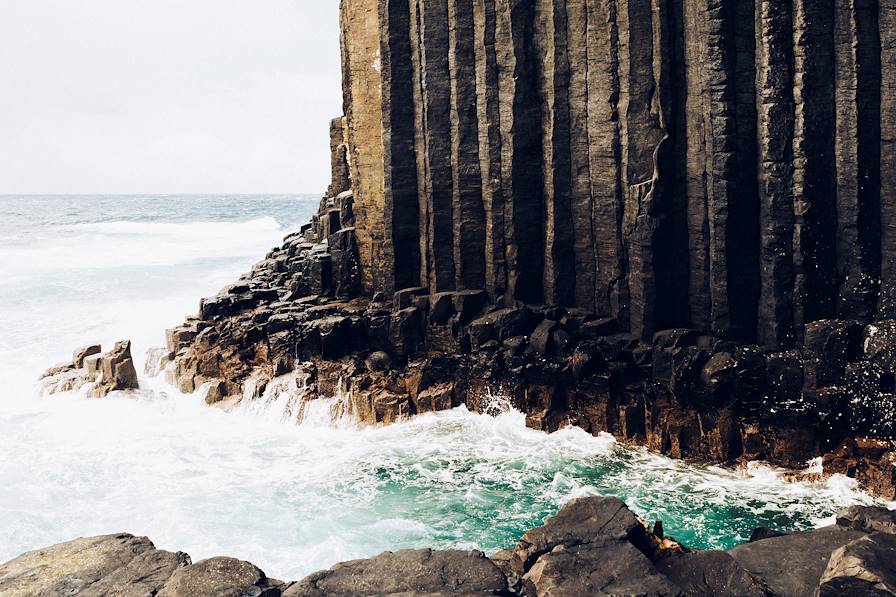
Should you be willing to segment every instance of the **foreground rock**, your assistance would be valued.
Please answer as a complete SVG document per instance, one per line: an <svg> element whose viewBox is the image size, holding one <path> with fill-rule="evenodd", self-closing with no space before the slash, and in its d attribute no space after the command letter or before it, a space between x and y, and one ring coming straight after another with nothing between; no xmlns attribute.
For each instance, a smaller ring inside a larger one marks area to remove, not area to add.
<svg viewBox="0 0 896 597"><path fill-rule="evenodd" d="M338 564L329 570L313 574L286 591L285 596L306 597L349 597L355 595L423 595L448 597L455 595L473 596L507 594L507 581L500 569L480 552L438 551L425 549L385 553L369 560L359 560Z"/></svg>
<svg viewBox="0 0 896 597"><path fill-rule="evenodd" d="M131 352L131 343L127 341L119 341L110 352L103 353L100 345L91 345L76 350L70 363L64 363L52 368L43 374L41 381L45 393L50 394L74 390L90 385L88 396L95 398L103 398L113 391L132 390L139 389L139 383Z"/></svg>
<svg viewBox="0 0 896 597"><path fill-rule="evenodd" d="M233 558L215 557L192 564L188 555L157 550L148 539L125 534L80 539L23 555L0 566L0 597L68 595L138 597L347 597L357 595L399 596L426 595L433 597L498 595L535 597L580 596L703 597L727 595L746 597L786 597L848 595L896 595L896 534L875 530L886 527L887 512L872 508L853 508L840 514L841 525L793 535L780 535L742 545L730 551L691 551L653 532L618 499L597 497L573 500L545 524L526 533L515 548L487 557L477 551L406 550L338 564L292 584L271 579L256 566Z"/></svg>

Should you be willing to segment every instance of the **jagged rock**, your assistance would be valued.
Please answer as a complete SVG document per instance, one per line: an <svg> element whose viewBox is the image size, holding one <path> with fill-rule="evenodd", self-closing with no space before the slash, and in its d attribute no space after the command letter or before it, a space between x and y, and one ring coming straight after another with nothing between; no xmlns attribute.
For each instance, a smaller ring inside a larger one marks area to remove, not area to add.
<svg viewBox="0 0 896 597"><path fill-rule="evenodd" d="M425 595L435 597L487 595L501 594L508 589L506 579L497 566L480 552L438 551L425 549L384 553L374 558L340 563L326 571L314 573L285 591L284 597L347 597L357 595Z"/></svg>
<svg viewBox="0 0 896 597"><path fill-rule="evenodd" d="M0 595L15 597L29 595L44 597L79 594L114 574L123 581L135 570L120 571L133 563L136 557L155 552L155 547L149 539L125 534L119 534L78 539L50 547L29 552L0 566ZM166 566L158 567L159 559L166 560L168 556L159 556L160 559L148 557L139 560L148 567L144 583L150 594L159 589L166 578L153 581ZM175 567L189 561L175 556L174 561ZM137 573L136 578L141 578L144 573Z"/></svg>
<svg viewBox="0 0 896 597"><path fill-rule="evenodd" d="M751 575L730 554L719 551L707 551L672 555L657 562L655 567L689 597L713 597L725 595L744 597L769 597L773 594L759 581Z"/></svg>
<svg viewBox="0 0 896 597"><path fill-rule="evenodd" d="M529 570L538 558L560 545L570 547L598 542L629 541L640 547L647 548L646 529L639 519L629 510L623 502L615 498L592 497L574 499L564 506L557 515L547 520L543 526L531 530L524 535L514 550L514 569L521 573Z"/></svg>
<svg viewBox="0 0 896 597"><path fill-rule="evenodd" d="M896 536L888 533L875 533L868 536L860 538L840 548L833 553L822 577L816 595L820 597L835 597L843 595L856 596L881 597L887 595L896 595Z"/></svg>
<svg viewBox="0 0 896 597"><path fill-rule="evenodd" d="M740 565L755 577L762 580L768 588L776 594L797 597L813 597L823 574L834 551L856 539L865 536L861 532L832 527L811 532L799 533L766 539L745 544L732 548L729 552Z"/></svg>
<svg viewBox="0 0 896 597"><path fill-rule="evenodd" d="M93 355L97 355L101 353L102 349L100 345L92 345L77 349L74 353L72 363L75 369L79 369L83 368L85 359Z"/></svg>
<svg viewBox="0 0 896 597"><path fill-rule="evenodd" d="M891 510L881 507L852 506L838 513L836 519L836 523L839 527L867 532L879 532L896 534L896 511Z"/></svg>
<svg viewBox="0 0 896 597"><path fill-rule="evenodd" d="M139 555L126 565L112 572L93 584L87 587L78 593L78 597L143 597L157 595L159 591L177 570L190 565L191 561L188 555L182 552L175 553L159 550L150 550Z"/></svg>
<svg viewBox="0 0 896 597"><path fill-rule="evenodd" d="M560 324L556 321L546 319L539 324L532 333L529 339L529 344L531 348L542 355L547 356L554 352L554 348L552 340L552 335L555 330L559 329Z"/></svg>
<svg viewBox="0 0 896 597"><path fill-rule="evenodd" d="M227 557L214 557L176 570L161 590L157 593L157 597L279 597L281 593L279 583L275 584L266 577L265 573L251 563Z"/></svg>
<svg viewBox="0 0 896 597"><path fill-rule="evenodd" d="M100 378L90 390L90 397L102 398L113 391L140 389L136 371L131 354L131 345L129 341L122 341L117 343L111 351L102 355L100 360L101 364Z"/></svg>
<svg viewBox="0 0 896 597"><path fill-rule="evenodd" d="M683 595L682 591L670 580L658 572L651 562L640 551L627 541L604 541L572 546L560 545L538 558L523 578L523 594L529 597L541 597L565 595L599 596L677 597Z"/></svg>

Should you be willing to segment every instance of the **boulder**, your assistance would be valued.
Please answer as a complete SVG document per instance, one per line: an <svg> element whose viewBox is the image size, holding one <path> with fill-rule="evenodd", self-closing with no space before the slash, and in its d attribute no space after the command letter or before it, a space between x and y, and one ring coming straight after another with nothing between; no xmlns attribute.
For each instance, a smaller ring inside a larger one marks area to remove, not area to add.
<svg viewBox="0 0 896 597"><path fill-rule="evenodd" d="M712 597L726 595L742 597L766 597L772 594L765 586L751 575L728 553L720 551L707 551L676 554L660 560L656 564L657 569L684 592L689 597Z"/></svg>
<svg viewBox="0 0 896 597"><path fill-rule="evenodd" d="M285 591L284 597L346 597L358 595L425 595L433 597L488 595L503 594L507 589L506 577L495 564L478 551L437 551L423 549L384 553L371 559L350 561L338 564L328 570L314 573Z"/></svg>
<svg viewBox="0 0 896 597"><path fill-rule="evenodd" d="M176 570L168 581L155 597L279 597L281 593L279 583L274 583L267 578L264 572L250 563L227 557L215 557L198 562L190 566Z"/></svg>
<svg viewBox="0 0 896 597"><path fill-rule="evenodd" d="M365 365L368 371L372 373L381 373L390 370L392 365L392 360L388 353L381 351L377 351L370 354L365 360Z"/></svg>
<svg viewBox="0 0 896 597"><path fill-rule="evenodd" d="M627 541L608 541L572 546L560 545L540 557L523 578L523 594L528 597L567 596L610 596L675 597L684 594L673 582L659 573L651 562L640 551Z"/></svg>
<svg viewBox="0 0 896 597"><path fill-rule="evenodd" d="M532 333L529 340L530 347L536 352L544 356L548 356L554 353L553 348L552 335L554 331L559 329L560 324L556 321L546 319L539 324Z"/></svg>
<svg viewBox="0 0 896 597"><path fill-rule="evenodd" d="M538 558L561 545L569 547L597 542L604 543L611 541L630 541L639 547L647 548L646 528L620 499L605 497L589 497L575 499L566 504L556 516L547 519L543 526L528 531L519 542L514 550L515 558L514 566L517 571L523 572L528 571Z"/></svg>
<svg viewBox="0 0 896 597"><path fill-rule="evenodd" d="M793 597L814 597L814 593L834 551L856 539L865 536L861 532L841 529L837 527L829 527L824 529L770 538L737 546L728 552L752 575L760 580L775 594Z"/></svg>
<svg viewBox="0 0 896 597"><path fill-rule="evenodd" d="M874 507L852 506L838 513L836 519L836 523L839 527L871 533L878 532L896 534L896 512L882 507Z"/></svg>
<svg viewBox="0 0 896 597"><path fill-rule="evenodd" d="M26 553L0 566L0 595L8 596L29 595L45 597L77 594L133 562L136 557L156 550L150 539L126 534L118 534L79 539Z"/></svg>
<svg viewBox="0 0 896 597"><path fill-rule="evenodd" d="M887 595L896 595L896 535L885 533L875 533L868 536L862 537L840 548L833 553L821 579L817 593L818 597L854 596L881 597Z"/></svg>

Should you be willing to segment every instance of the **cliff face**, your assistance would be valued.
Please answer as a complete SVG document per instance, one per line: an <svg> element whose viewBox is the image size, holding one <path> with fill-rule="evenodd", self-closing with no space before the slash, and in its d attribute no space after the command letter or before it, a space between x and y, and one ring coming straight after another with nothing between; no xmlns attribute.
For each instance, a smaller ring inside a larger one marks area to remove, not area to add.
<svg viewBox="0 0 896 597"><path fill-rule="evenodd" d="M729 338L785 347L800 342L804 323L826 318L865 319L896 316L896 79L896 0L685 0L341 0L346 128L365 290L372 292L422 286L431 291L486 289L493 298L579 308L614 318L640 337L671 327L691 327Z"/></svg>

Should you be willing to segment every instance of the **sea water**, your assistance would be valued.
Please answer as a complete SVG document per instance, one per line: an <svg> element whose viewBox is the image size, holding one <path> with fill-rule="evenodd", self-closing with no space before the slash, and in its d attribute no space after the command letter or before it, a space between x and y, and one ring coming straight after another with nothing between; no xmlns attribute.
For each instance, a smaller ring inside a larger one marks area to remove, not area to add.
<svg viewBox="0 0 896 597"><path fill-rule="evenodd" d="M181 394L161 379L141 375L142 390L92 401L77 394L40 398L34 382L44 368L69 358L74 347L131 338L138 367L147 349L164 344L164 331L196 311L199 297L210 295L238 277L318 208L317 196L58 197L0 197L0 562L29 550L81 536L125 531L150 537L161 548L187 551L195 559L225 554L252 561L275 578L296 579L340 561L407 547L476 548L490 552L512 546L522 534L578 495L616 495L647 520L663 519L666 533L695 548L725 548L747 539L757 525L792 531L822 524L843 506L872 501L842 476L822 482L787 482L781 473L759 465L736 471L686 464L571 428L549 435L527 429L521 413L496 407L494 416L473 414L464 409L425 415L389 427L360 429L315 415L298 425L277 400L227 413L205 406L200 396Z"/></svg>

